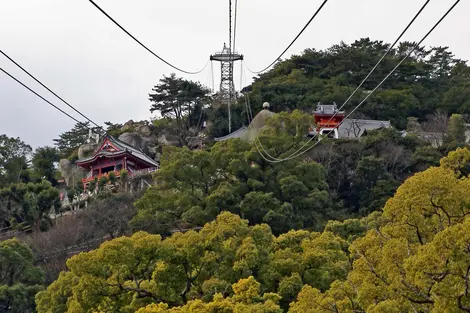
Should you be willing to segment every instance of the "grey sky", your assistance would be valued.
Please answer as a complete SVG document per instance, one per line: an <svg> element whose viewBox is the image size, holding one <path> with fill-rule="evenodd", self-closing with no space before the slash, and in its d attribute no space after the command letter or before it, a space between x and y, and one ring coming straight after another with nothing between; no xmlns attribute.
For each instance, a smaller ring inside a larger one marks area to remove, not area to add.
<svg viewBox="0 0 470 313"><path fill-rule="evenodd" d="M150 118L148 95L161 76L175 72L139 46L107 19L86 0L0 0L0 48L22 65L65 99L98 123L106 121L121 122ZM220 50L228 38L228 0L95 0L99 5L138 38L165 59L186 70L195 71L205 65L211 53ZM297 54L306 48L324 49L342 40L348 43L362 37L392 42L425 0L330 0L319 15L286 55ZM269 64L287 45L311 16L323 0L239 0L238 23L236 48L245 55L246 64L253 70L258 70ZM75 123L57 111L0 72L0 132L13 137L18 136L33 146L50 145L57 135L71 128ZM426 45L449 46L457 58L470 60L470 30L468 19L470 15L470 1L462 1L431 36L425 41ZM432 0L423 14L403 39L412 41L420 39L455 0ZM57 105L63 107L62 103L49 94L1 55L0 66L19 78ZM210 65L199 75L178 75L210 85ZM235 66L235 86L240 87L240 63ZM216 90L220 74L219 64L214 63ZM246 82L253 76L246 73Z"/></svg>

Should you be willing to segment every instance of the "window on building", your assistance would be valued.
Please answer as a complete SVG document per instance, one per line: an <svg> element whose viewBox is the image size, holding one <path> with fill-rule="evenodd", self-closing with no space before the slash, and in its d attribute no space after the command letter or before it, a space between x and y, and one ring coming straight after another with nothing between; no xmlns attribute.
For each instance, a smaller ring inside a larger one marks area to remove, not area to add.
<svg viewBox="0 0 470 313"><path fill-rule="evenodd" d="M110 166L108 167L102 168L102 174L114 171L114 166Z"/></svg>

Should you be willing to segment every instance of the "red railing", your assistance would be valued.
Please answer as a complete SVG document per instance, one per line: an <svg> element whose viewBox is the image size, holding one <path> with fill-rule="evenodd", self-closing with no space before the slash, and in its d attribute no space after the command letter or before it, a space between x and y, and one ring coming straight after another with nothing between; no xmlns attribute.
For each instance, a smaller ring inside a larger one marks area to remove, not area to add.
<svg viewBox="0 0 470 313"><path fill-rule="evenodd" d="M129 172L129 177L143 176L144 175L150 174L157 171L158 170L157 166L152 168L148 168L131 172ZM101 177L108 177L109 173L113 172L113 171L105 173L104 173L89 177L87 177L82 179L82 183L87 183L91 182L95 180L96 177L98 181L99 181ZM119 176L120 178L120 171L114 171L115 176L118 178Z"/></svg>
<svg viewBox="0 0 470 313"><path fill-rule="evenodd" d="M109 173L112 173L110 172L106 172L108 173L104 173L89 177L84 178L82 179L82 183L88 183L95 180L96 177L98 180L98 182L101 177L108 177ZM116 177L120 177L120 171L113 171Z"/></svg>

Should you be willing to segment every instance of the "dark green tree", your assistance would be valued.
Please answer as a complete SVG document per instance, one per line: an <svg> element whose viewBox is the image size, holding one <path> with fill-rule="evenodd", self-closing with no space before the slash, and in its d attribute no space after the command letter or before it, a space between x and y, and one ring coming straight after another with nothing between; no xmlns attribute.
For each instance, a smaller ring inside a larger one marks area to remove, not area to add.
<svg viewBox="0 0 470 313"><path fill-rule="evenodd" d="M6 188L0 189L0 212L3 212L10 222L11 218L18 223L27 223L34 231L46 230L52 226L49 214L54 211L58 213L61 207L60 200L60 192L55 188L53 188L50 182L44 180L39 183L33 183L23 184L25 183L11 184Z"/></svg>
<svg viewBox="0 0 470 313"><path fill-rule="evenodd" d="M41 147L36 149L33 156L32 160L33 170L36 175L41 179L46 179L54 185L57 183L56 174L57 176L56 162L58 162L60 157L58 150L54 147L49 147Z"/></svg>
<svg viewBox="0 0 470 313"><path fill-rule="evenodd" d="M248 142L240 140L229 140L215 145L208 151L202 150L192 151L186 148L166 147L161 162L161 169L155 174L156 185L149 188L141 199L135 204L139 210L132 223L135 228L161 232L173 228L202 225L211 220L222 211L228 211L239 214L254 224L264 222L269 223L275 233L279 233L287 228L321 228L333 206L329 196L325 170L317 163L294 160L275 164L267 162L261 157L255 147ZM298 112L282 114L269 121L270 125L261 139L271 154L277 156L277 152L290 153L282 150L286 148L293 152L305 139L304 135L311 123L311 116Z"/></svg>
<svg viewBox="0 0 470 313"><path fill-rule="evenodd" d="M23 172L27 169L30 159L32 151L32 147L25 143L19 138L11 138L5 135L0 135L0 188L4 187L11 183L17 183L21 181Z"/></svg>
<svg viewBox="0 0 470 313"><path fill-rule="evenodd" d="M342 42L324 50L307 49L302 53L280 62L271 70L258 76L249 88L251 92L252 106L255 113L260 110L263 102L268 101L276 112L298 108L311 111L318 102L329 103L343 103L388 48L389 44L367 38L362 38L350 44ZM439 109L450 113L467 113L470 107L469 96L469 86L470 68L465 62L454 57L447 47L419 47L382 86L359 110L365 117L382 120L390 120L396 128L405 129L408 116L415 117L422 121ZM396 65L414 46L414 42L402 42L390 53L351 100L348 107L351 108L358 104Z"/></svg>
<svg viewBox="0 0 470 313"><path fill-rule="evenodd" d="M203 111L210 101L209 90L205 88L199 83L186 80L182 78L177 78L174 73L169 76L164 76L154 88L152 89L154 93L149 94L149 99L152 103L150 112L157 111L164 118L175 120L176 124L175 131L183 145L187 145L192 135L199 130L202 126ZM191 129L194 132L191 134Z"/></svg>
<svg viewBox="0 0 470 313"><path fill-rule="evenodd" d="M461 114L453 114L449 120L447 134L445 141L448 150L453 150L458 147L462 147L466 142L466 133L465 135L466 127L465 122Z"/></svg>
<svg viewBox="0 0 470 313"><path fill-rule="evenodd" d="M33 254L30 248L16 239L12 239L0 242L0 312L17 313L32 313L36 312L34 299L37 292L43 289L44 274L39 268L33 265Z"/></svg>
<svg viewBox="0 0 470 313"><path fill-rule="evenodd" d="M103 123L107 126L106 131L109 135L117 137L123 133L122 129L123 125L118 123L107 122Z"/></svg>
<svg viewBox="0 0 470 313"><path fill-rule="evenodd" d="M96 127L91 127L89 122L84 123L77 123L74 128L61 134L58 139L53 139L55 145L59 151L61 158L69 158L74 160L78 157L77 153L78 149L82 144L86 143L89 133L90 127L94 133L100 133L100 129Z"/></svg>

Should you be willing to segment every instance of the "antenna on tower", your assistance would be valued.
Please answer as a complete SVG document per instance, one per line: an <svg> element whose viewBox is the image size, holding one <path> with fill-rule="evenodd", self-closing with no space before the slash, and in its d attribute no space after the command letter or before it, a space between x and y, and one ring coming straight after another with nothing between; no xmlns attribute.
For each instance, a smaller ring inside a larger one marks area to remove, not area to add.
<svg viewBox="0 0 470 313"><path fill-rule="evenodd" d="M217 61L221 63L221 78L219 96L223 101L228 103L229 117L229 133L231 133L231 117L230 106L233 98L235 94L235 88L233 78L233 65L235 61L243 60L243 55L234 52L229 49L224 42L224 46L221 52L218 52L210 56L210 61Z"/></svg>
<svg viewBox="0 0 470 313"><path fill-rule="evenodd" d="M219 96L222 101L227 103L228 109L228 115L229 133L231 133L231 104L235 93L235 89L233 79L233 66L235 61L243 60L243 55L239 54L234 51L235 47L234 45L232 50L232 0L229 0L229 46L227 47L225 42L222 51L210 56L210 61L219 61L221 64L221 81L220 85ZM236 24L237 13L237 1L235 1L235 24L234 26L235 30L233 38L233 42L235 46Z"/></svg>

